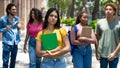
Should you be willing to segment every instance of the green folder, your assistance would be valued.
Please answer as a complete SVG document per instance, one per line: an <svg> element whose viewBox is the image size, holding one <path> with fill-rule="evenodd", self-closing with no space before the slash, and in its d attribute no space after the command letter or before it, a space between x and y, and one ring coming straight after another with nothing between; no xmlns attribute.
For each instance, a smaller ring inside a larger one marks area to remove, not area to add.
<svg viewBox="0 0 120 68"><path fill-rule="evenodd" d="M42 47L43 50L51 50L55 49L58 45L58 43L56 33L52 33L48 34L43 34L41 35Z"/></svg>

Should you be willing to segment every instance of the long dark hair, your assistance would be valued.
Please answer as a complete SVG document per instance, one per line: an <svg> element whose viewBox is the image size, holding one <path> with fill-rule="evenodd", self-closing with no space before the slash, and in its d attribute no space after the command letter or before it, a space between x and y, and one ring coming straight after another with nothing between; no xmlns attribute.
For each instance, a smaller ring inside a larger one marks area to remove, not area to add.
<svg viewBox="0 0 120 68"><path fill-rule="evenodd" d="M9 3L6 8L6 12L8 16L9 15L9 11L7 10L11 10L11 9L14 5L16 8L16 5L12 3Z"/></svg>
<svg viewBox="0 0 120 68"><path fill-rule="evenodd" d="M46 29L48 25L48 18L51 12L55 11L56 12L58 16L57 17L57 21L55 25L54 24L54 28L60 28L60 22L59 13L57 9L55 8L50 8L47 12L45 16L45 19L43 25L43 29Z"/></svg>
<svg viewBox="0 0 120 68"><path fill-rule="evenodd" d="M81 21L80 20L83 14L84 13L88 14L88 12L86 11L83 11L79 12L79 13L77 17L76 22L75 24L79 24Z"/></svg>
<svg viewBox="0 0 120 68"><path fill-rule="evenodd" d="M34 11L35 18L40 22L42 22L42 14L40 10L36 8L32 8L29 15L29 23L33 23L34 19L32 17L32 11Z"/></svg>

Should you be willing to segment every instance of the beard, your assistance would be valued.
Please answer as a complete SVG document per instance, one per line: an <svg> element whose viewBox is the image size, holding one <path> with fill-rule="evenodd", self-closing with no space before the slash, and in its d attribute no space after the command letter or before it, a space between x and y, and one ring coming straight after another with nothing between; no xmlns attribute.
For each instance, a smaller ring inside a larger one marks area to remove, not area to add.
<svg viewBox="0 0 120 68"><path fill-rule="evenodd" d="M15 13L8 13L12 16L15 16Z"/></svg>

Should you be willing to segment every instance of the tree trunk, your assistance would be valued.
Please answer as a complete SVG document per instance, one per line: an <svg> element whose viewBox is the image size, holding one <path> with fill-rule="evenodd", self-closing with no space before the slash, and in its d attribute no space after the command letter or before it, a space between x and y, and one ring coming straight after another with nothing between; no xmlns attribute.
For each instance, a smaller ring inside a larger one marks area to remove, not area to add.
<svg viewBox="0 0 120 68"><path fill-rule="evenodd" d="M94 0L95 2L94 8L92 14L92 20L94 20L98 18L99 5L99 0Z"/></svg>
<svg viewBox="0 0 120 68"><path fill-rule="evenodd" d="M70 18L74 17L74 0L70 0L67 13L67 18L69 18L72 17Z"/></svg>
<svg viewBox="0 0 120 68"><path fill-rule="evenodd" d="M82 6L79 7L79 11L76 13L76 17L81 11L87 11L86 5L87 1L88 0L82 0ZM85 10L82 9L85 8Z"/></svg>

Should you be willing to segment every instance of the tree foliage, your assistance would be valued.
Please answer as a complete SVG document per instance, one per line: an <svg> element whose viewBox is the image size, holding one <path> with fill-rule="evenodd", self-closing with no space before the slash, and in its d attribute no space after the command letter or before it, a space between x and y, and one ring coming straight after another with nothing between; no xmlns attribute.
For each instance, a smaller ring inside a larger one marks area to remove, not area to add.
<svg viewBox="0 0 120 68"><path fill-rule="evenodd" d="M49 8L54 7L52 8L57 8L61 15L61 18L64 13L65 15L68 7L69 2L68 1L70 0L48 0L48 6Z"/></svg>
<svg viewBox="0 0 120 68"><path fill-rule="evenodd" d="M83 7L86 7L86 3L88 6L88 10L90 11L90 14L92 14L92 19L94 20L98 18L101 18L99 17L104 15L103 10L104 5L109 2L114 2L118 1L119 5L120 4L120 0L52 0L48 0L48 7L51 8L49 7L54 7L58 9L60 14L61 18L64 17L68 16L67 17L67 18L71 18L76 17L77 13L81 11L82 11ZM93 4L94 5L90 5L90 3L88 4L88 1L92 2Z"/></svg>

